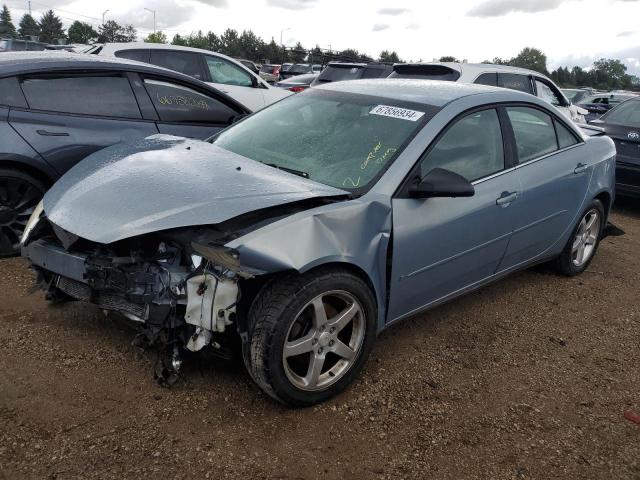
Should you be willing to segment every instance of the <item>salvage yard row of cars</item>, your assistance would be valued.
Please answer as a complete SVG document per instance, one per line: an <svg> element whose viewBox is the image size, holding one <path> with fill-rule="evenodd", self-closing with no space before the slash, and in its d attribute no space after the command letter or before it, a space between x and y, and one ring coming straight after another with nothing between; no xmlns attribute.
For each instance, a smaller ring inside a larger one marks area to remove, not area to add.
<svg viewBox="0 0 640 480"><path fill-rule="evenodd" d="M0 154L0 246L5 256L21 250L38 274L38 283L51 301L81 300L120 314L141 325L143 343L160 351L155 377L164 386L177 380L183 351L207 349L231 356L237 344L252 379L270 396L292 407L323 402L347 387L362 369L377 334L389 325L536 263L551 262L561 275L578 275L587 268L605 231L616 188L616 152L624 173L620 193L632 194L640 165L640 101L630 100L609 111L595 126L578 125L572 120L583 115L549 79L533 72L492 65L445 64L328 66L298 94L273 87L236 61L213 53L144 44L101 45L84 54L44 53L0 55L0 131L4 152ZM230 86L262 92L264 105L244 103ZM279 102L268 96L271 89L286 93Z"/></svg>

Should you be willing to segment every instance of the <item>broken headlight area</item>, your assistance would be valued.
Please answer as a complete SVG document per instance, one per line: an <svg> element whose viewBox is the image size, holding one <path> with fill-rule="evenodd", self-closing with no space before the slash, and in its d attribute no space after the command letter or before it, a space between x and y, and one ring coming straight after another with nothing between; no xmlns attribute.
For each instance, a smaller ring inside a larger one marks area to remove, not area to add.
<svg viewBox="0 0 640 480"><path fill-rule="evenodd" d="M174 383L181 363L180 351L184 349L196 352L210 346L220 355L228 357L230 350L228 330L235 331L236 309L240 297L239 280L247 275L224 264L233 259L239 265L237 254L222 248L215 254L215 247L208 245L204 256L193 249L169 238L137 238L111 245L94 244L79 238L68 251L60 239L50 236L37 239L23 247L23 254L29 257L39 274L40 284L50 299L76 300L90 303L103 310L116 312L137 323L141 330L137 340L138 345L157 348L160 354L155 374L162 385ZM211 258L218 258L223 265L214 263Z"/></svg>

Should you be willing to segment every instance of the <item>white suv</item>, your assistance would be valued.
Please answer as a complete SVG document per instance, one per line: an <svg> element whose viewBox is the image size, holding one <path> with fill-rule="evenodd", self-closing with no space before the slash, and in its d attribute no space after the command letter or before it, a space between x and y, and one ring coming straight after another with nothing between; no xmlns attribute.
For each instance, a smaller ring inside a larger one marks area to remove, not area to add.
<svg viewBox="0 0 640 480"><path fill-rule="evenodd" d="M432 63L396 64L389 78L419 78L433 80L451 81L502 87L521 91L535 95L553 105L567 117L578 123L585 123L584 115L589 111L572 104L549 78L535 71L510 66L489 64L475 64L448 62Z"/></svg>
<svg viewBox="0 0 640 480"><path fill-rule="evenodd" d="M97 45L83 53L85 53L125 58L164 67L193 77L210 84L227 94L252 111L259 110L291 94L289 91L273 87L236 60L221 54L199 49L163 44L133 42L131 43L109 43Z"/></svg>

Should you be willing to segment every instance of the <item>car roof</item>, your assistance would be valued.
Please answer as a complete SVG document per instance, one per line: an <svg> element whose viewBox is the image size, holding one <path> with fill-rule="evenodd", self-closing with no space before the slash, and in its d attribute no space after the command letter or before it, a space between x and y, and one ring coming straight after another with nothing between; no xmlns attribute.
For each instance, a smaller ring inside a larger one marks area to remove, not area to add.
<svg viewBox="0 0 640 480"><path fill-rule="evenodd" d="M0 56L0 78L10 76L30 73L49 72L59 70L106 70L129 71L159 75L195 85L205 90L216 91L219 95L227 100L229 104L235 105L241 110L249 111L245 107L227 95L199 80L181 73L161 67L146 63L115 57L57 51L39 51L35 52L3 52Z"/></svg>
<svg viewBox="0 0 640 480"><path fill-rule="evenodd" d="M441 107L457 99L473 95L498 93L509 96L511 101L531 101L535 99L532 95L513 90L482 85L443 81L386 78L382 79L375 79L334 82L314 87L314 89L335 91L348 93L370 95L405 102L409 102Z"/></svg>
<svg viewBox="0 0 640 480"><path fill-rule="evenodd" d="M457 71L461 74L485 73L490 72L517 73L527 75L533 75L547 79L549 78L545 75L536 71L507 65L502 65L487 63L482 63L476 64L472 63L452 62L422 62L420 63L411 63L397 64L398 66L429 65L439 65L447 67Z"/></svg>

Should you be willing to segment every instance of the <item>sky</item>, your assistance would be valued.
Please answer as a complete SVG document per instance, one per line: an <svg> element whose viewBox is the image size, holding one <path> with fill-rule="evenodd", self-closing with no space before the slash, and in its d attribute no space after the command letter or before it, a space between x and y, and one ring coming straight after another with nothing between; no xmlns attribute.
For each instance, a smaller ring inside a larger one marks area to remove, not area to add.
<svg viewBox="0 0 640 480"><path fill-rule="evenodd" d="M526 46L539 48L547 55L549 70L562 66L590 66L594 60L603 57L620 59L627 65L629 73L640 76L640 0L313 0L109 0L103 3L92 0L43 0L30 2L35 18L51 7L68 26L74 20L86 21L97 27L102 21L102 13L108 8L104 18L135 26L142 37L153 30L153 15L144 8L156 11L157 26L170 38L176 33L185 34L199 30L221 33L228 27L238 30L249 29L268 42L272 38L291 47L299 40L307 49L317 45L335 50L354 48L376 58L382 50L394 50L406 61L430 61L448 54L474 63L496 57L511 58ZM27 8L27 0L4 0L12 11L16 25Z"/></svg>

